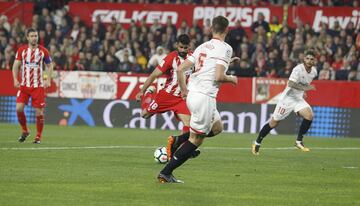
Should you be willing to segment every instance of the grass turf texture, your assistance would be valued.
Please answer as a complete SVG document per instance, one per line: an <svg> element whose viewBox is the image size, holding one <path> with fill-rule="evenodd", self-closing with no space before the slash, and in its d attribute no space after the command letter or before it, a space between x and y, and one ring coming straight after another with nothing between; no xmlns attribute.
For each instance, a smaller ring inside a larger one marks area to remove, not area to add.
<svg viewBox="0 0 360 206"><path fill-rule="evenodd" d="M36 131L34 125L29 126L33 135L23 143L16 142L20 130L18 125L0 124L0 205L147 205L248 205L255 206L260 205L360 205L360 138L315 138L305 137L305 142L312 150L306 153L292 148L295 140L295 136L270 136L265 139L259 156L253 156L250 150L251 142L256 136L249 134L223 134L205 141L201 149L202 153L199 157L188 161L174 172L175 176L185 182L185 184L159 184L155 178L163 165L155 163L152 157L156 147L165 145L167 136L175 132L170 131L77 127L45 126L43 140L41 145L30 144Z"/></svg>

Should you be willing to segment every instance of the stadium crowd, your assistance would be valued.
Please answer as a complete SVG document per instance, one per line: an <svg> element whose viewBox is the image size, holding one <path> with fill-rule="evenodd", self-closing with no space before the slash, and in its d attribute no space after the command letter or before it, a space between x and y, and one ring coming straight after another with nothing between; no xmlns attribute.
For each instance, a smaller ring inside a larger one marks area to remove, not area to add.
<svg viewBox="0 0 360 206"><path fill-rule="evenodd" d="M98 17L94 23L90 26L85 25L78 16L71 16L68 12L67 6L40 6L36 3L31 26L39 31L39 43L49 49L51 55L54 61L56 70L75 70L146 73L151 72L167 53L174 49L176 37L181 34L188 34L191 38L191 49L210 38L210 20L201 25L198 21L190 22L183 21L178 29L169 20L164 26L157 22L150 26L146 25L144 21L130 23L130 28L125 28L114 19L112 23L107 25L103 24ZM257 21L252 24L250 32L246 32L241 26L241 22L236 22L236 26L230 30L226 41L233 47L235 55L241 58L241 62L236 62L230 66L229 72L237 76L254 77L278 77L285 78L289 77L292 68L301 61L305 50L312 49L316 50L318 63L317 68L319 72L318 78L328 80L360 80L360 29L350 21L344 30L337 21L332 29L323 23L319 32L315 32L310 25L298 21L294 29L280 22L276 16L269 22L265 21L264 16L260 14ZM19 19L15 19L11 25L3 14L0 18L0 69L11 69L17 48L26 41L25 35L26 27ZM215 3L244 2L247 6L254 2L261 2L275 4L285 1L280 0L266 1L239 1L203 0L198 3L209 2ZM335 3L339 2L356 5L358 1L299 1L311 6L311 2ZM130 0L120 2L155 2L153 1L134 1ZM162 3L166 1L154 1ZM286 1L291 3L296 1Z"/></svg>

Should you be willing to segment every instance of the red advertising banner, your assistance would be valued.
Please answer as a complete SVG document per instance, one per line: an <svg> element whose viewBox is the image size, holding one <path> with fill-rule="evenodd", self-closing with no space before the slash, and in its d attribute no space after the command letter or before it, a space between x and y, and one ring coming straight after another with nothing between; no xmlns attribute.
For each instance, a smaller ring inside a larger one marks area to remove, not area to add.
<svg viewBox="0 0 360 206"><path fill-rule="evenodd" d="M52 82L51 87L46 90L48 96L55 97L78 98L85 98L84 94L92 93L89 97L96 99L112 99L135 100L135 96L139 91L140 86L146 81L147 74L129 74L93 72L68 72L62 71L60 72L54 72L54 76ZM218 102L225 103L252 103L257 104L261 103L272 104L277 104L277 96L282 92L286 85L287 79L253 78L238 78L238 85L234 86L230 84L223 84L220 89L218 96ZM316 91L309 91L307 100L310 105L319 106L327 106L349 108L360 108L360 82L334 81L321 81L317 80L312 83L316 86ZM12 74L10 70L0 70L0 96L15 96L17 91L13 86ZM154 86L159 90L165 82L165 77L160 77L154 82Z"/></svg>
<svg viewBox="0 0 360 206"><path fill-rule="evenodd" d="M293 7L289 8L289 21L290 25L294 25L297 19L301 20L304 24L309 23L315 31L319 31L322 24L326 24L328 28L332 28L337 20L341 28L345 28L349 22L354 22L354 28L359 28L360 24L360 10L358 6L358 8L350 7L306 7L302 6L300 7Z"/></svg>
<svg viewBox="0 0 360 206"><path fill-rule="evenodd" d="M136 22L143 20L149 25L153 24L156 18L161 24L165 24L169 17L174 25L179 26L182 20L186 20L189 26L192 24L193 20L199 20L199 24L203 25L204 21L208 19L212 19L214 16L221 15L227 16L230 22L230 26L234 26L236 21L240 20L244 29L249 29L252 23L256 20L259 13L263 13L267 21L270 21L271 17L275 15L281 18L283 13L282 7L241 7L237 6L229 7L216 6L218 7L210 6L182 5L171 4L142 4L110 3L91 3L69 2L70 14L79 16L86 24L91 25L95 20L98 15L103 23L111 23L113 19L118 23L120 23L126 28L133 19Z"/></svg>
<svg viewBox="0 0 360 206"><path fill-rule="evenodd" d="M33 3L29 2L25 3L20 1L12 2L4 2L0 1L0 16L3 15L7 17L9 22L11 23L13 22L15 18L17 18L26 25L30 25L32 20L33 12Z"/></svg>
<svg viewBox="0 0 360 206"><path fill-rule="evenodd" d="M115 3L91 3L69 2L70 14L79 16L86 24L91 25L95 20L98 15L103 23L110 23L114 20L127 28L132 19L136 22L143 20L149 25L153 24L156 18L161 24L165 24L169 17L174 25L179 26L182 20L186 20L189 26L194 20L198 20L201 26L207 19L211 19L218 15L224 15L230 20L230 26L234 26L236 21L240 20L242 27L248 30L253 22L256 21L259 13L264 14L265 20L269 22L273 16L277 16L281 22L286 18L288 25L295 27L295 20L300 20L304 23L309 23L317 32L323 22L332 27L336 21L339 21L341 27L345 28L350 21L356 26L360 26L360 12L359 8L345 7L290 7L272 6L254 7L248 6L244 7L240 6L198 6L194 5L160 4L137 4Z"/></svg>

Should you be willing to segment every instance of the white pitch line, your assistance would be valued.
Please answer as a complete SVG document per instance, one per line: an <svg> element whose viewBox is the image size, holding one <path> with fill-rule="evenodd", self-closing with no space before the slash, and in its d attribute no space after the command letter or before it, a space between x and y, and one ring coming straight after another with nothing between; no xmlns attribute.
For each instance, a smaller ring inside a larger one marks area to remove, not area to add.
<svg viewBox="0 0 360 206"><path fill-rule="evenodd" d="M341 168L348 169L358 169L360 167L355 167L351 166L345 167L345 166Z"/></svg>
<svg viewBox="0 0 360 206"><path fill-rule="evenodd" d="M134 146L128 145L121 145L115 146L117 145L113 146L85 146L63 147L18 147L0 148L0 150L72 150L93 149L154 149L158 147L159 146L148 146L132 145ZM342 147L338 148L324 147L315 147L309 149L314 150L360 150L360 147ZM208 150L250 150L250 147L243 148L229 147L201 147L201 149ZM263 150L292 150L297 149L294 147L280 147L276 148L260 148Z"/></svg>

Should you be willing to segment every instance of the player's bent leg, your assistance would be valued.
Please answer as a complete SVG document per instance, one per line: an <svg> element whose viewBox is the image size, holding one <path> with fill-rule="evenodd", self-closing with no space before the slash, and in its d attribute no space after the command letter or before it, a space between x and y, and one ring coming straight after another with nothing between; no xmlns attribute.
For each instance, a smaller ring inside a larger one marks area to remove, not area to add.
<svg viewBox="0 0 360 206"><path fill-rule="evenodd" d="M171 183L175 183L178 181L175 181L176 179L172 181L170 177L173 177L172 172L177 168L180 166L189 159L192 153L198 148L197 144L201 146L202 140L198 140L197 135L197 134L191 132L189 140L183 143L175 153L174 152L173 158L171 158L169 162L160 172L157 178L160 183L164 183L167 182ZM170 178L165 178L165 177L169 177Z"/></svg>
<svg viewBox="0 0 360 206"><path fill-rule="evenodd" d="M302 118L303 116L303 120L300 126L296 142L295 143L295 147L301 150L302 151L307 152L311 150L303 145L303 138L304 134L306 134L310 127L314 116L312 111L310 107L305 107L297 112Z"/></svg>
<svg viewBox="0 0 360 206"><path fill-rule="evenodd" d="M176 114L177 116L183 124L184 125L183 128L182 134L177 136L172 135L168 137L167 145L166 150L167 148L167 154L169 159L171 159L172 156L179 147L182 144L189 139L189 134L190 115L186 114ZM191 156L191 158L194 158L200 155L200 150L196 149Z"/></svg>
<svg viewBox="0 0 360 206"><path fill-rule="evenodd" d="M186 114L176 114L176 115L184 125L183 130L181 135L176 136L172 135L168 137L167 144L167 148L166 146L168 158L171 159L172 156L181 144L182 144L189 139L189 131L184 131L184 127L189 128L190 119L190 115Z"/></svg>
<svg viewBox="0 0 360 206"><path fill-rule="evenodd" d="M253 142L251 150L253 155L259 155L259 152L262 140L266 137L273 128L277 127L280 121L276 120L273 118L271 118L270 122L264 125L260 131L258 136L256 140L256 141Z"/></svg>

